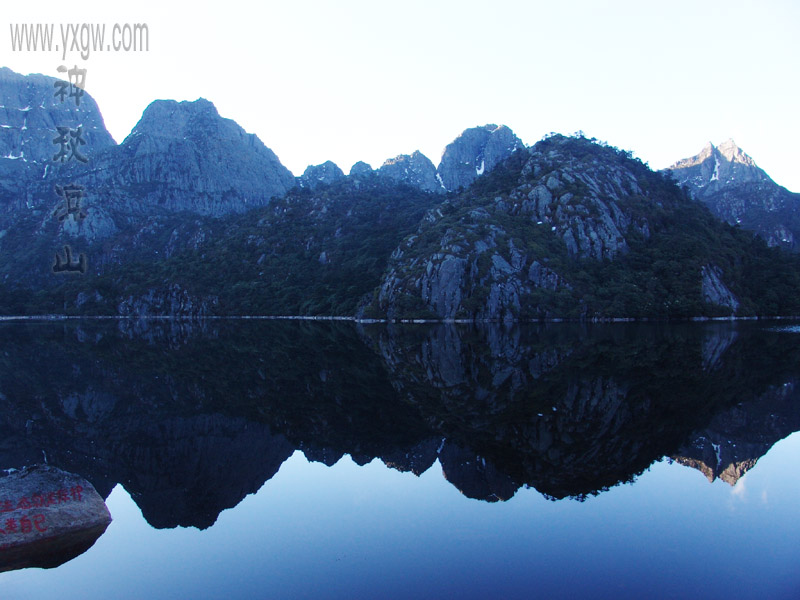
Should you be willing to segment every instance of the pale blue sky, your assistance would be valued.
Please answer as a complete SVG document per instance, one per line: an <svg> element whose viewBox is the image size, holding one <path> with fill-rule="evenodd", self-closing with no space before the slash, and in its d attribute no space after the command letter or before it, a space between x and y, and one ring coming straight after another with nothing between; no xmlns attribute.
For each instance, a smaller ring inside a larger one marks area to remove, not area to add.
<svg viewBox="0 0 800 600"><path fill-rule="evenodd" d="M189 101L201 96L211 100L221 113L257 135L298 175L309 165L333 159L346 173L357 159L379 166L386 158L419 149L437 164L444 147L465 128L488 123L507 124L529 145L551 131L570 133L579 130L631 151L657 169L698 152L706 142L720 143L731 137L780 184L800 192L800 121L797 116L800 3L793 0L753 1L566 1L560 2L374 1L211 2L173 3L145 1L118 6L87 0L4 6L2 64L22 73L41 72L55 77L60 63L87 67L87 90L97 99L110 132L121 142L149 102L160 97ZM77 54L11 52L9 22L74 23L148 23L151 50L145 53L94 53L85 61Z"/></svg>

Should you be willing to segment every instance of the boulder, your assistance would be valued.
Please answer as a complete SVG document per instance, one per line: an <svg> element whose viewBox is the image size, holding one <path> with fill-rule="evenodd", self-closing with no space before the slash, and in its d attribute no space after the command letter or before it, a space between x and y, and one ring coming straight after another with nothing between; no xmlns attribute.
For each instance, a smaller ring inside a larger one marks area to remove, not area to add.
<svg viewBox="0 0 800 600"><path fill-rule="evenodd" d="M103 499L89 482L79 476L44 465L37 465L13 472L0 478L0 572L32 567L45 568L56 567L87 551L105 531L111 521L111 516Z"/></svg>

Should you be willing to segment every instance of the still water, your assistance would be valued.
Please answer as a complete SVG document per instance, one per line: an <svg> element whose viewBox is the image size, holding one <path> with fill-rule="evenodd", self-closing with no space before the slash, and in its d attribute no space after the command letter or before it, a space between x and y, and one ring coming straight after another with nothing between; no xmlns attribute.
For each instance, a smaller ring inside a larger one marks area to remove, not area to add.
<svg viewBox="0 0 800 600"><path fill-rule="evenodd" d="M76 598L800 598L800 348L800 332L785 324L742 323L509 326L386 325L220 320L197 323L171 321L0 322L0 469L44 462L87 478L106 499L114 521L89 551L55 568L0 572L0 599Z"/></svg>

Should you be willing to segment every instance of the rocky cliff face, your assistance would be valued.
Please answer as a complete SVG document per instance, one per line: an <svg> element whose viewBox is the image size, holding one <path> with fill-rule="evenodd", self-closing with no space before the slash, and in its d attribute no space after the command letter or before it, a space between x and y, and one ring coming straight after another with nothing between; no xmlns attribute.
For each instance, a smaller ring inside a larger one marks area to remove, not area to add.
<svg viewBox="0 0 800 600"><path fill-rule="evenodd" d="M445 319L468 317L508 320L519 316L540 290L556 293L572 288L566 271L555 265L554 248L568 260L609 261L629 252L628 237L649 238L652 226L645 206L657 209L662 201L650 196L640 185L647 185L641 174L611 149L604 149L587 141L556 136L527 150L517 150L513 161L507 161L503 173L489 174L485 186L430 211L415 235L410 236L395 251L377 298L378 309L391 317L410 312Z"/></svg>
<svg viewBox="0 0 800 600"><path fill-rule="evenodd" d="M68 128L67 141L74 134L78 154L92 163L102 154L113 149L116 144L104 125L102 117L94 100L88 92L84 92L78 104L68 96L63 102L54 95L56 78L37 74L24 76L3 67L0 71L0 204L4 208L0 213L0 240L19 226L30 228L26 232L27 242L52 219L52 211L60 201L54 190L54 184L66 184L78 173L85 171L85 165L76 159L68 160L68 151L64 161L53 161L63 146L53 142L59 135L58 127ZM88 229L102 228L102 215L96 214L89 217Z"/></svg>
<svg viewBox="0 0 800 600"><path fill-rule="evenodd" d="M91 160L98 152L114 146L115 142L106 129L97 104L87 91L83 93L78 106L73 98L67 97L63 102L54 95L56 78L37 74L25 76L16 73L5 67L0 67L0 180L7 184L9 178L3 175L25 173L26 178L38 181L61 165L60 161L54 164L53 158L61 146L53 143L58 134L57 127L68 127L75 132L81 126L81 138L87 143L79 148L80 153Z"/></svg>
<svg viewBox="0 0 800 600"><path fill-rule="evenodd" d="M427 192L444 193L444 187L437 177L436 169L431 161L418 150L410 155L400 155L391 159L387 159L377 172L379 176L420 189Z"/></svg>
<svg viewBox="0 0 800 600"><path fill-rule="evenodd" d="M757 183L771 180L767 174L757 166L754 160L740 149L733 140L730 139L716 147L710 142L695 156L677 162L669 168L679 179L681 183L690 185L694 189L701 191L702 196L710 195L726 186L744 183Z"/></svg>
<svg viewBox="0 0 800 600"><path fill-rule="evenodd" d="M739 308L739 302L733 294L723 282L721 270L713 266L705 266L701 269L702 283L702 291L704 299L711 304L729 308L733 313Z"/></svg>
<svg viewBox="0 0 800 600"><path fill-rule="evenodd" d="M51 271L55 253L70 245L74 252L88 255L88 273L102 273L132 261L155 262L184 249L193 249L215 229L205 217L218 218L262 206L295 185L294 177L256 136L248 134L231 120L221 118L212 104L202 99L195 102L156 101L147 108L138 124L119 147L105 129L96 102L85 92L78 105L68 96L63 103L54 96L54 78L37 75L23 76L2 68L0 75L0 200L0 249L8 259L0 265L0 281L30 287L52 287L65 281ZM58 127L81 128L83 143L77 149L87 160L52 161L60 146L53 143ZM83 185L81 200L82 217L55 218L64 201L57 193L56 185ZM169 296L170 290L154 290L155 296Z"/></svg>
<svg viewBox="0 0 800 600"><path fill-rule="evenodd" d="M25 173L30 189L21 198L40 211L46 202L54 203L53 185L68 179L84 185L88 191L86 203L91 203L90 195L99 200L86 216L96 220L97 216L121 211L141 214L160 210L181 211L217 216L265 204L274 196L281 196L294 185L294 178L273 153L254 134L248 134L233 121L221 118L212 104L203 98L194 102L156 101L149 106L130 135L118 147L107 132L96 104L88 93L83 94L79 107L69 97L63 102L52 96L55 79L39 75L22 76L4 68L0 72L0 178L7 186L14 176ZM53 143L59 125L74 130L81 126L83 143L78 148L88 161L52 162L58 146Z"/></svg>
<svg viewBox="0 0 800 600"><path fill-rule="evenodd" d="M208 316L214 314L214 309L218 303L218 298L212 297L196 298L177 284L173 284L164 289L149 289L144 293L136 296L132 295L125 298L118 304L117 311L119 315L129 317L143 317L169 314L195 318ZM75 304L80 304L83 298L78 297Z"/></svg>
<svg viewBox="0 0 800 600"><path fill-rule="evenodd" d="M777 184L761 169L757 166L754 160L740 149L732 139L716 147L709 143L695 156L677 162L668 169L680 184L687 186L695 197L709 207L714 214L731 224L754 231L764 238L770 246L778 246L796 250L800 247L800 194L794 194Z"/></svg>
<svg viewBox="0 0 800 600"><path fill-rule="evenodd" d="M466 130L445 148L437 172L439 179L447 190L452 191L469 186L478 177L489 171L516 151L522 149L524 145L509 128L504 125L499 126L491 124Z"/></svg>
<svg viewBox="0 0 800 600"><path fill-rule="evenodd" d="M267 204L273 196L281 196L295 184L294 177L280 162L275 154L253 134L248 134L234 122L220 117L212 103L200 98L194 102L156 101L148 106L138 124L118 148L104 156L97 173L87 176L87 187L107 189L111 196L118 195L116 204L134 212L162 209L216 216L242 211Z"/></svg>

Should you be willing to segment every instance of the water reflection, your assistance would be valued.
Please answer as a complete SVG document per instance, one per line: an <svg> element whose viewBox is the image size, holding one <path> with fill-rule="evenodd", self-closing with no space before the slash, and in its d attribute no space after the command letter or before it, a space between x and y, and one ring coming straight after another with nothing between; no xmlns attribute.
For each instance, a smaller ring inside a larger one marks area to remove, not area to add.
<svg viewBox="0 0 800 600"><path fill-rule="evenodd" d="M664 456L733 484L778 440L800 429L800 404L796 395L800 349L796 334L766 330L757 324L481 326L400 326L264 321L93 321L85 322L2 323L0 327L0 468L43 462L86 477L104 497L121 482L154 528L210 527L223 509L233 507L271 478L298 448L310 460L332 465L347 453L359 465L380 458L389 468L421 474L438 461L447 480L468 497L490 502L507 500L525 485L552 499L584 498L633 479Z"/></svg>

